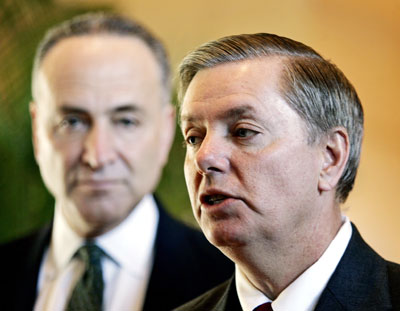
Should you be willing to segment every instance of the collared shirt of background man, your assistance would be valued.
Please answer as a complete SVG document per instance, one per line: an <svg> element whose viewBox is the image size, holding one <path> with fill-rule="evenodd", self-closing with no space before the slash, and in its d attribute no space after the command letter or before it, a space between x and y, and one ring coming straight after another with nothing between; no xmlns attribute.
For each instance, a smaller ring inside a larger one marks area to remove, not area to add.
<svg viewBox="0 0 400 311"><path fill-rule="evenodd" d="M355 89L339 69L308 46L290 39L270 34L260 33L227 37L202 45L183 60L179 70L181 104L180 109L181 127L187 147L184 171L194 215L207 239L237 264L234 277L178 310L272 310L276 311L307 310L400 310L400 266L384 260L365 243L354 225L340 211L353 186L359 162L363 130L363 110Z"/></svg>
<svg viewBox="0 0 400 311"><path fill-rule="evenodd" d="M2 292L4 310L170 310L229 277L233 270L231 262L210 245L200 232L191 229L171 218L152 194L158 182L172 143L175 127L175 111L170 102L170 70L165 50L161 42L145 28L135 21L112 14L92 13L73 18L49 30L37 50L32 77L33 100L30 106L35 157L45 184L55 199L54 223L38 232L2 247L2 266L7 270L2 279L7 286Z"/></svg>

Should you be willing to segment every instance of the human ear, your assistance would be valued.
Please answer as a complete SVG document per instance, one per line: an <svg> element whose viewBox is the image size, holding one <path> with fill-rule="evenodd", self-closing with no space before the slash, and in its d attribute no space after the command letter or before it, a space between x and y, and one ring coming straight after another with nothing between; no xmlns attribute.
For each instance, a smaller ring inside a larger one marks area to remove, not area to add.
<svg viewBox="0 0 400 311"><path fill-rule="evenodd" d="M327 136L322 141L323 159L319 177L318 188L320 192L334 190L338 182L342 175L348 160L350 149L348 133L346 129L342 127L336 127L331 129Z"/></svg>

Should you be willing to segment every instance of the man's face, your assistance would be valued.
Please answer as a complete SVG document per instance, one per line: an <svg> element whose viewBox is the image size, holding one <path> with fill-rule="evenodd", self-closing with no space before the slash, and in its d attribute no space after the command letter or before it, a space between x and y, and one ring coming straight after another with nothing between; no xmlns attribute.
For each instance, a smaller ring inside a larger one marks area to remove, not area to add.
<svg viewBox="0 0 400 311"><path fill-rule="evenodd" d="M161 71L151 51L141 40L130 37L103 35L92 35L64 39L49 51L38 72L35 86L36 102L31 105L35 154L44 181L71 227L80 235L95 235L113 228L125 218L145 194L152 192L158 182L161 171L166 161L174 130L174 113L172 107L167 103L161 80Z"/></svg>
<svg viewBox="0 0 400 311"><path fill-rule="evenodd" d="M187 148L184 168L186 181L195 217L209 240L216 246L240 246L267 240L278 245L280 240L301 233L300 230L310 230L319 214L317 200L319 194L318 187L319 173L324 160L319 145L311 146L307 143L307 133L305 124L295 111L282 99L278 92L278 83L281 64L278 58L265 58L260 60L250 60L220 65L210 69L204 69L197 73L191 83L183 100L181 114L181 125Z"/></svg>

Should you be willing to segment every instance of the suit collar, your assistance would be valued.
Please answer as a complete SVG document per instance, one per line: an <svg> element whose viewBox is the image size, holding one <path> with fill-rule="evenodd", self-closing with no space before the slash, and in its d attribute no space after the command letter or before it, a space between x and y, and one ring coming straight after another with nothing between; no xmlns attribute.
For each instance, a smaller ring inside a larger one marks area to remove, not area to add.
<svg viewBox="0 0 400 311"><path fill-rule="evenodd" d="M347 247L352 235L352 228L348 217L343 217L343 224L332 241L319 259L310 266L281 292L277 298L273 301L272 306L274 310L290 310L294 304L298 310L314 310L315 307L320 297L341 259ZM238 293L239 299L244 310L252 310L263 303L272 301L268 297L253 285L236 265L236 286Z"/></svg>
<svg viewBox="0 0 400 311"><path fill-rule="evenodd" d="M235 284L235 278L233 275L230 279L209 291L202 296L207 299L207 303L205 305L201 298L196 301L192 307L196 307L194 309L198 310L219 311L242 311L242 309L238 297ZM200 309L197 304L197 302L200 306Z"/></svg>
<svg viewBox="0 0 400 311"><path fill-rule="evenodd" d="M320 298L315 310L318 311L335 310L388 310L391 308L388 285L387 275L386 262L365 243L361 237L356 227L352 223L353 232L348 246L340 262Z"/></svg>
<svg viewBox="0 0 400 311"><path fill-rule="evenodd" d="M223 298L226 300L226 305L225 310L236 311L240 311L242 310L238 296L236 289L235 283L235 278L233 277L228 284L229 284L229 286L224 294ZM223 301L222 301L218 304L219 308L223 306ZM218 310L224 310L222 309L215 309Z"/></svg>
<svg viewBox="0 0 400 311"><path fill-rule="evenodd" d="M371 249L363 240L354 225L352 225L352 236L344 254L321 296L314 311L341 311L339 310L365 311L400 310L396 304L397 298L393 299L394 305L394 309L392 309L389 286L388 277L392 279L391 283L392 296L398 296L400 268L399 265L388 263ZM233 278L227 282L220 285L176 310L183 311L199 310L222 311L232 311L241 310Z"/></svg>
<svg viewBox="0 0 400 311"><path fill-rule="evenodd" d="M182 264L182 258L180 258L181 251L178 247L179 243L175 242L182 238L179 228L180 224L170 217L164 209L157 197L154 197L157 207L159 215L158 225L154 245L154 260L146 295L143 310L156 310L161 302L153 297L165 297L173 294L173 285L169 282L174 279L174 268L178 268ZM165 292L166 287L171 289L171 293Z"/></svg>
<svg viewBox="0 0 400 311"><path fill-rule="evenodd" d="M391 298L389 292L387 265L386 261L375 252L369 245L365 243L356 227L352 223L352 236L345 252L340 262L324 290L314 311L338 311L342 310L363 311L392 310ZM240 305L234 284L233 278L219 290L219 298L214 302L209 310L215 311L232 310L240 310ZM400 270L399 266L393 265L398 270Z"/></svg>

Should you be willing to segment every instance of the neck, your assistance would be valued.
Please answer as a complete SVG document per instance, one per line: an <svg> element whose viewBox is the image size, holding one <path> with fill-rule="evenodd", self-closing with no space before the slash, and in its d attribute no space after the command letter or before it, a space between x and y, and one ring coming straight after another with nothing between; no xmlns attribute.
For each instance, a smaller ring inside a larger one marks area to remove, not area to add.
<svg viewBox="0 0 400 311"><path fill-rule="evenodd" d="M222 251L237 264L239 268L252 284L272 300L276 299L283 290L320 258L334 238L342 225L340 210L338 208L336 213L324 221L314 223L305 230L293 230L293 234L289 235L290 239L279 239L272 241L267 239L260 243L252 243L236 248L221 248Z"/></svg>
<svg viewBox="0 0 400 311"><path fill-rule="evenodd" d="M119 223L110 223L90 222L86 220L82 216L79 212L77 207L71 202L57 202L56 208L59 208L62 215L68 225L76 234L82 238L87 239L93 239L113 229ZM65 212L68 208L69 212Z"/></svg>

